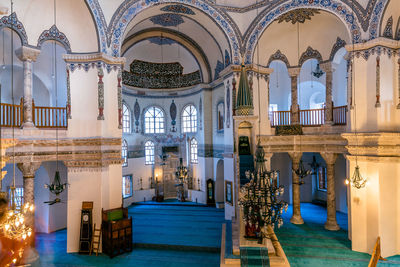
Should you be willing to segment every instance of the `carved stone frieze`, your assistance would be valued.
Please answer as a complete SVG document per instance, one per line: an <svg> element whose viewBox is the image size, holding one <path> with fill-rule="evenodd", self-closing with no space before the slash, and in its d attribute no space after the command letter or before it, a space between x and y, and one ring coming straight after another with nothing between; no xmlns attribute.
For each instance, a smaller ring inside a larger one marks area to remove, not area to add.
<svg viewBox="0 0 400 267"><path fill-rule="evenodd" d="M357 135L353 133L345 133L341 136L346 139L349 143L345 146L350 155L365 156L373 156L396 157L400 157L400 133L394 133L383 132L379 133L358 133Z"/></svg>

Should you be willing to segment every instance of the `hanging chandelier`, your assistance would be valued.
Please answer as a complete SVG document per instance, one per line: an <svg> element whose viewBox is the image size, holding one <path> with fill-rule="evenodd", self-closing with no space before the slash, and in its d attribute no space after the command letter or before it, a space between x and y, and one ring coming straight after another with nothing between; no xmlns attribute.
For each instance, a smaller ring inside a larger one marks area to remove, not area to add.
<svg viewBox="0 0 400 267"><path fill-rule="evenodd" d="M58 170L57 172L56 170L54 179L52 183L53 184L45 184L44 188L49 189L49 191L57 196L65 190L67 186L67 183L63 183L63 185L60 180L60 175Z"/></svg>
<svg viewBox="0 0 400 267"><path fill-rule="evenodd" d="M243 210L243 221L245 224L245 237L257 239L259 243L262 243L263 239L268 236L266 228L268 226L280 228L283 224L282 213L287 210L288 204L278 198L284 193L284 187L279 184L279 171L267 171L265 165L265 153L259 142L256 151L256 166L254 172L246 171L246 177L251 180L240 189L239 205Z"/></svg>
<svg viewBox="0 0 400 267"><path fill-rule="evenodd" d="M320 67L320 65L318 62L315 70L311 72L313 76L317 77L315 78L320 78L324 73Z"/></svg>
<svg viewBox="0 0 400 267"><path fill-rule="evenodd" d="M345 182L347 186L348 185L351 185L358 189L364 188L367 183L367 180L361 176L358 165L356 165L353 175L351 179L347 178Z"/></svg>
<svg viewBox="0 0 400 267"><path fill-rule="evenodd" d="M180 163L175 174L178 182L175 186L177 187L178 200L182 201L183 202L185 201L184 188L184 183L187 182L188 176L188 171L187 167L183 165L183 160L184 159L180 158Z"/></svg>
<svg viewBox="0 0 400 267"><path fill-rule="evenodd" d="M309 175L312 174L312 170L306 170L305 168L302 160L300 160L299 164L298 169L293 169L293 170L299 178L299 180L298 184L301 185L305 183L304 178Z"/></svg>

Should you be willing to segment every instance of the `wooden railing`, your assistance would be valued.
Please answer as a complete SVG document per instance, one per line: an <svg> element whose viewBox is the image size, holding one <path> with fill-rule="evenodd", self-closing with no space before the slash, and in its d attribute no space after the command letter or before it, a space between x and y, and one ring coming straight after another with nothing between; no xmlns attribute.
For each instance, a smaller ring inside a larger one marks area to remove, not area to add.
<svg viewBox="0 0 400 267"><path fill-rule="evenodd" d="M378 237L373 250L370 261L368 267L376 267L379 261L379 260L388 261L382 257L381 254L380 237Z"/></svg>
<svg viewBox="0 0 400 267"><path fill-rule="evenodd" d="M307 127L308 126L320 126L325 124L325 108L317 109L300 110L299 115L300 125ZM291 125L290 119L291 117L290 111L274 111L269 114L271 125L270 127ZM347 106L340 106L338 107L333 107L333 121L334 125L346 125L347 121L346 119L347 115Z"/></svg>
<svg viewBox="0 0 400 267"><path fill-rule="evenodd" d="M325 109L323 108L321 109L316 109L300 110L299 114L300 120L300 124L303 126L319 126L324 124L325 122Z"/></svg>
<svg viewBox="0 0 400 267"><path fill-rule="evenodd" d="M45 107L35 106L33 102L33 108L32 106L33 114L33 122L37 128L67 128L68 124L67 114L67 110L66 107Z"/></svg>
<svg viewBox="0 0 400 267"><path fill-rule="evenodd" d="M272 127L277 126L291 125L290 124L290 119L291 121L290 115L290 111L272 111L274 112L270 112L270 119L271 125Z"/></svg>
<svg viewBox="0 0 400 267"><path fill-rule="evenodd" d="M347 112L347 106L341 106L337 107L334 107L333 110L333 121L335 125L346 125L347 121L346 122Z"/></svg>
<svg viewBox="0 0 400 267"><path fill-rule="evenodd" d="M38 128L67 128L68 124L67 113L66 107L45 107L35 106L32 100L32 116L34 125ZM1 103L0 108L0 127L21 127L23 120L23 99L21 99L20 105L12 104Z"/></svg>
<svg viewBox="0 0 400 267"><path fill-rule="evenodd" d="M22 123L23 119L23 101L21 100L20 104L11 104L1 103L0 108L0 126L3 127L20 127Z"/></svg>

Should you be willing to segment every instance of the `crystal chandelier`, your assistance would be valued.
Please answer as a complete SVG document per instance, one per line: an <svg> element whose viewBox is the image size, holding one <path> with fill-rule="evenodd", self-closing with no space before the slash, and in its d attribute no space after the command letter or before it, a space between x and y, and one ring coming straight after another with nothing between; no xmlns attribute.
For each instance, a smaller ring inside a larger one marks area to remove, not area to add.
<svg viewBox="0 0 400 267"><path fill-rule="evenodd" d="M278 228L283 225L282 213L287 210L288 204L278 198L284 193L284 187L279 184L279 171L267 171L265 165L265 153L261 145L259 143L256 150L256 166L254 172L246 171L246 177L251 180L240 189L239 205L243 210L243 220L245 224L245 238L256 238L260 244L266 236L267 238L266 227L269 226L273 227L277 226Z"/></svg>
<svg viewBox="0 0 400 267"><path fill-rule="evenodd" d="M362 177L359 170L359 166L357 164L356 166L353 175L351 179L347 178L345 182L348 186L349 184L351 185L358 189L364 188L367 183L367 180Z"/></svg>
<svg viewBox="0 0 400 267"><path fill-rule="evenodd" d="M19 209L16 208L15 197L15 188L16 187L12 186L10 196L11 204L11 208L6 212L4 221L1 224L4 236L11 239L18 240L24 240L32 235L32 229L25 224L25 217L31 216L28 213L32 213L34 209L34 204L26 203Z"/></svg>

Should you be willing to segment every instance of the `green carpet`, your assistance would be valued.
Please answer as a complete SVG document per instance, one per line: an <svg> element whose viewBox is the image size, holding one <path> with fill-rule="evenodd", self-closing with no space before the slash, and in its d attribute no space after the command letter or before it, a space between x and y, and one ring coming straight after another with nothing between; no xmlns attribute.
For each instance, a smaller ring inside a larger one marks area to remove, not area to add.
<svg viewBox="0 0 400 267"><path fill-rule="evenodd" d="M240 250L240 255L241 267L269 267L270 265L268 254L268 250L266 248L248 247L241 247Z"/></svg>
<svg viewBox="0 0 400 267"><path fill-rule="evenodd" d="M351 242L348 238L347 214L337 212L337 221L341 228L339 231L329 231L324 228L324 224L326 220L326 208L309 203L301 203L301 213L305 223L302 225L295 225L290 223L290 219L292 215L292 207L289 207L288 212L284 214L284 225L279 229L275 229L276 234L284 250L289 262L292 267L301 267L305 266L320 267L367 267L370 259L370 255L365 253L356 252L351 250ZM400 266L399 256L389 258L388 262L380 262L378 266L384 267L389 266Z"/></svg>

